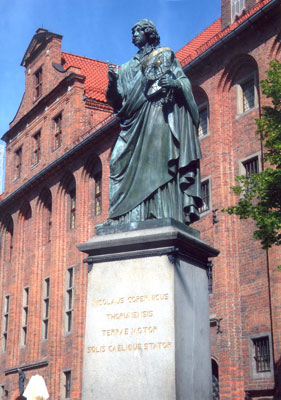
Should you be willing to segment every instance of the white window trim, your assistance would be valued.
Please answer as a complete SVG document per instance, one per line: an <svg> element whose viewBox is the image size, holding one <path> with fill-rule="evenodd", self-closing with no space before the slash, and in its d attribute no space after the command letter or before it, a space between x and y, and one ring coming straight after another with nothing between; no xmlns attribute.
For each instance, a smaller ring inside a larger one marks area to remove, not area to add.
<svg viewBox="0 0 281 400"><path fill-rule="evenodd" d="M199 136L199 130L198 133L199 140L205 139L203 138L210 136L209 123L209 102L207 101L203 103L202 103L198 106L198 110L199 114L201 110L202 111L205 107L207 111L207 133L205 135Z"/></svg>
<svg viewBox="0 0 281 400"><path fill-rule="evenodd" d="M258 100L257 79L257 72L255 71L240 79L242 80L237 81L236 85L237 107L237 117L239 117L247 114L258 107ZM243 92L242 87L247 81L251 80L252 78L254 81L254 107L253 107L246 111L243 110Z"/></svg>
<svg viewBox="0 0 281 400"><path fill-rule="evenodd" d="M49 331L50 325L49 327L50 319L50 277L48 276L44 278L42 288L42 325L41 340L43 341L47 341L49 337ZM45 336L45 321L47 321L48 329L48 331L47 338L43 337ZM48 300L48 315L46 318L45 305L46 304L45 300ZM46 283L48 279L49 281L49 292L48 297L46 291L47 286Z"/></svg>
<svg viewBox="0 0 281 400"><path fill-rule="evenodd" d="M70 372L70 378L71 376L70 385L70 394L72 391L72 369L62 370L61 381L61 399L64 400L68 400L71 398L69 397L65 397L65 393L66 377L66 373Z"/></svg>
<svg viewBox="0 0 281 400"><path fill-rule="evenodd" d="M30 297L30 287L26 285L23 289L22 296L22 306L21 333L20 340L21 348L23 348L27 346L28 328L29 317Z"/></svg>
<svg viewBox="0 0 281 400"><path fill-rule="evenodd" d="M262 169L261 156L261 151L259 151L257 152L252 154L244 158L239 160L238 162L239 170L239 175L246 175L246 171L245 168L244 163L254 158L258 157L258 161L259 171L263 170Z"/></svg>
<svg viewBox="0 0 281 400"><path fill-rule="evenodd" d="M241 16L241 15L246 8L246 0L239 0L240 2L240 8L238 12L235 12L233 9L233 1L235 0L232 0L231 3L231 18L232 24L235 20L236 16L238 17Z"/></svg>
<svg viewBox="0 0 281 400"><path fill-rule="evenodd" d="M209 181L209 209L200 213L200 219L204 216L211 212L212 208L212 204L211 187L212 189L211 181L211 177L210 175L206 177L205 176L202 180L201 178L201 185L207 181Z"/></svg>
<svg viewBox="0 0 281 400"><path fill-rule="evenodd" d="M251 377L254 379L263 379L272 377L274 373L273 364L272 342L270 332L264 332L256 335L252 335L248 338L249 342L250 364ZM258 339L262 337L268 337L269 341L270 361L270 371L262 372L257 372L256 369L255 352L254 339Z"/></svg>
<svg viewBox="0 0 281 400"><path fill-rule="evenodd" d="M63 330L64 335L71 335L73 331L73 325L74 319L73 321L74 313L74 303L75 283L75 266L73 265L68 267L65 271L65 282L64 299L64 303ZM68 272L71 268L73 271L72 282L72 284L71 289L68 285ZM70 310L68 307L68 299L69 301L68 292L70 290L72 290L72 306ZM71 312L71 328L72 329L68 330L68 322L67 313L68 313Z"/></svg>

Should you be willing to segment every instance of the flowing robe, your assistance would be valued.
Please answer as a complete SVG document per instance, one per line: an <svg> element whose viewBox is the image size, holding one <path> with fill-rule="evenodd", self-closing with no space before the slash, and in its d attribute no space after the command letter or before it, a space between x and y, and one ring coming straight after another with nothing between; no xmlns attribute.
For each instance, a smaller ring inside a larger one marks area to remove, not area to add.
<svg viewBox="0 0 281 400"><path fill-rule="evenodd" d="M169 72L177 84L177 88L169 91L169 100L167 90L160 89L154 96L150 97L147 91L149 84L144 72L147 64L152 65L157 51L152 49L144 54L140 51L128 62L122 66L118 72L117 85L109 85L107 91L108 101L114 106L120 121L121 131L111 156L110 165L110 184L109 191L110 201L109 218L117 223L169 217L188 224L199 219L198 208L202 205L199 163L201 155L197 132L199 117L190 84L173 52L166 48L161 51L161 58L163 62L169 65ZM119 100L119 107L115 106Z"/></svg>

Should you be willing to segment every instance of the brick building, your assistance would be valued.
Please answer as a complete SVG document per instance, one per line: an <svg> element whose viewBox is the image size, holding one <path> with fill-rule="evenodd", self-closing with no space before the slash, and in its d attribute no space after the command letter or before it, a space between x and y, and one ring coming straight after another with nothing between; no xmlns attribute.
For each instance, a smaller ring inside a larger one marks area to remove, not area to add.
<svg viewBox="0 0 281 400"><path fill-rule="evenodd" d="M0 203L1 226L0 309L1 344L0 361L0 399L19 399L17 368L22 368L28 379L37 373L44 377L51 399L81 399L82 366L87 279L87 269L83 263L83 256L75 247L95 234L95 225L106 220L108 208L108 183L110 154L118 133L118 124L105 100L105 90L107 83L107 64L61 51L62 36L39 28L31 41L22 60L25 71L25 92L18 110L3 139L6 143L6 188ZM201 220L192 226L200 231L203 239L222 253L215 259L210 278L210 319L214 391L219 391L215 398L226 400L281 398L280 368L281 336L281 276L276 267L280 260L280 252L276 247L265 253L252 237L254 223L221 213L221 209L235 203L235 197L229 188L235 184L235 174L256 172L262 168L262 146L255 133L255 119L260 116L262 105L269 101L260 93L259 82L264 78L270 59L281 58L280 0L222 0L222 13L220 18L180 50L177 56L192 84L200 115L199 133L203 158L201 164L204 205L201 210Z"/></svg>

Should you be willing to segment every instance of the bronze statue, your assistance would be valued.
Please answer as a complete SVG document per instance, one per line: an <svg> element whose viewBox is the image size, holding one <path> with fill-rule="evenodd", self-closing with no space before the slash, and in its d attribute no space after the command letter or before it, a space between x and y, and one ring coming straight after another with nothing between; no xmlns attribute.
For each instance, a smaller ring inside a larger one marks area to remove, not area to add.
<svg viewBox="0 0 281 400"><path fill-rule="evenodd" d="M110 164L110 182L109 193L110 199L109 218L105 225L142 221L150 219L173 218L178 221L188 224L199 219L198 208L202 206L199 161L201 155L197 132L199 118L190 83L171 49L159 46L160 39L155 26L150 20L143 19L132 27L132 41L140 49L133 58L118 69L109 64L108 76L109 80L106 96L120 121L121 131L112 154Z"/></svg>

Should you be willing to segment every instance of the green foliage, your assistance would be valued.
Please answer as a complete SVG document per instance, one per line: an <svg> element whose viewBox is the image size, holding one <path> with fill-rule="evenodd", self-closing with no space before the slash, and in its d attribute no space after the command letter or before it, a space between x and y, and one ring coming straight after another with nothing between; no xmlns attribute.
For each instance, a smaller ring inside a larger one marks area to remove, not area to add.
<svg viewBox="0 0 281 400"><path fill-rule="evenodd" d="M237 215L242 219L252 218L256 223L257 229L254 233L254 238L260 240L262 247L266 249L272 246L281 244L281 64L276 60L272 60L267 74L267 78L261 82L262 93L272 100L272 106L265 106L262 110L262 115L260 119L256 120L257 128L257 134L259 134L264 146L264 160L268 168L258 174L253 174L250 176L241 176L235 177L238 185L232 188L234 193L240 196L237 206L228 207L225 211L229 214L233 214Z"/></svg>

